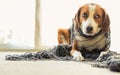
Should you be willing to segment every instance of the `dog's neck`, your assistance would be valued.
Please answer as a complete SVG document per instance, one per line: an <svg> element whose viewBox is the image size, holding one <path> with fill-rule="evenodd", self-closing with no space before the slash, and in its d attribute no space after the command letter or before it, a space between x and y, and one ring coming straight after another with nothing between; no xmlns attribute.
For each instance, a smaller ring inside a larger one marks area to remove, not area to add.
<svg viewBox="0 0 120 75"><path fill-rule="evenodd" d="M103 38L108 35L108 34L104 32L100 32L93 36L89 36L82 34L78 33L80 32L75 31L74 34L75 37L76 35L75 39L79 42L84 42L97 39L100 38L98 39ZM76 38L79 37L81 38Z"/></svg>
<svg viewBox="0 0 120 75"><path fill-rule="evenodd" d="M89 35L85 35L79 27L77 30L77 34L81 36L89 39L93 39L98 36L102 34L104 32L101 30L96 34L92 36Z"/></svg>

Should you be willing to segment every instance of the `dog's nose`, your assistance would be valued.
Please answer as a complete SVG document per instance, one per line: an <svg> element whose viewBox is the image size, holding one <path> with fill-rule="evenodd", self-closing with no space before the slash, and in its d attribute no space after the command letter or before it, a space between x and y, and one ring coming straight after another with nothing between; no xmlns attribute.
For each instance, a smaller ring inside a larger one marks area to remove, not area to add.
<svg viewBox="0 0 120 75"><path fill-rule="evenodd" d="M92 26L88 26L87 29L87 31L88 33L92 31L93 29L93 27Z"/></svg>

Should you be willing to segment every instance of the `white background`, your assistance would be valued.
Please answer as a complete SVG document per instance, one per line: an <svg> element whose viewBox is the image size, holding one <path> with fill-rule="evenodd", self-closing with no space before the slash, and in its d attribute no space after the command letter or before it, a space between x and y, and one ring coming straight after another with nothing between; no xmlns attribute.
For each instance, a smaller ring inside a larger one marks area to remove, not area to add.
<svg viewBox="0 0 120 75"><path fill-rule="evenodd" d="M120 41L120 0L41 0L41 20L40 18L41 24L41 35L42 33L41 38L42 44L45 45L52 46L57 45L57 32L58 28L69 28L72 23L72 19L80 6L85 4L88 3L96 3L100 5L106 10L109 15L111 22L110 26L111 28L111 45L110 50L119 51L120 51L120 43L119 45Z"/></svg>
<svg viewBox="0 0 120 75"><path fill-rule="evenodd" d="M10 30L12 33L11 37L12 35L12 37L10 41L10 45L11 43L17 45L21 44L19 45L24 45L32 47L34 47L34 35L35 19L35 0L0 0L0 40L3 37L1 33L4 32L6 32L7 29L8 33ZM6 37L5 35L4 37Z"/></svg>

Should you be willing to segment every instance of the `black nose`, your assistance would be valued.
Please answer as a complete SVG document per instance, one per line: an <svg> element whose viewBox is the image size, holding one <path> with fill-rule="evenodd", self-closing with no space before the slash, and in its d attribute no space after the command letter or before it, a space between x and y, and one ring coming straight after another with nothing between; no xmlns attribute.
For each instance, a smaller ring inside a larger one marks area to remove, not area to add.
<svg viewBox="0 0 120 75"><path fill-rule="evenodd" d="M91 32L93 29L93 27L92 26L88 26L87 28L87 32Z"/></svg>

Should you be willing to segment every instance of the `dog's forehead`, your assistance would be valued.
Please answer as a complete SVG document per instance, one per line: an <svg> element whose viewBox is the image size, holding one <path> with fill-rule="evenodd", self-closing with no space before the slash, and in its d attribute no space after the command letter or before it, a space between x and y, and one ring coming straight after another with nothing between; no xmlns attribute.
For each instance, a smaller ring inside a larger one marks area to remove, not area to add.
<svg viewBox="0 0 120 75"><path fill-rule="evenodd" d="M81 11L82 11L85 12L83 11L94 10L92 11L98 10L102 8L101 6L93 3L88 3L90 4L87 4L81 7Z"/></svg>

